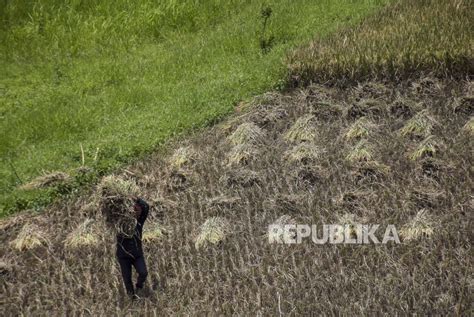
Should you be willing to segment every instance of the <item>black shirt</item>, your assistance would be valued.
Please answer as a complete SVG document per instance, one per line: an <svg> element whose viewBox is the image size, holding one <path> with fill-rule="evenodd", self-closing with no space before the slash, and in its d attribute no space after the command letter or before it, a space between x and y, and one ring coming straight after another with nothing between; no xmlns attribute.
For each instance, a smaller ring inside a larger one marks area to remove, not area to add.
<svg viewBox="0 0 474 317"><path fill-rule="evenodd" d="M148 215L149 210L149 206L143 199L139 198L135 202L141 207L141 213L137 220L137 223L133 237L126 237L120 234L117 234L117 249L116 253L117 257L128 257L137 258L143 256L142 243L142 237L143 225Z"/></svg>

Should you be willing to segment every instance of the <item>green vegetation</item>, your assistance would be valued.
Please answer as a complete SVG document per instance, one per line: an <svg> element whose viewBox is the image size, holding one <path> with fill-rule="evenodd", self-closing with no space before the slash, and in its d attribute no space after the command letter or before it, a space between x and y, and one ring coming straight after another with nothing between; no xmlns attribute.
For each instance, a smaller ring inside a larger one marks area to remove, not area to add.
<svg viewBox="0 0 474 317"><path fill-rule="evenodd" d="M171 137L211 124L232 111L236 103L266 90L283 86L286 70L283 60L287 50L316 36L324 36L341 27L357 21L389 0L284 1L160 1L65 1L44 0L31 3L14 0L0 3L0 69L1 163L0 168L1 214L5 215L19 209L38 208L49 203L59 194L67 194L96 179L100 175L155 149ZM19 187L45 172L64 171L73 177L65 186L22 191Z"/></svg>
<svg viewBox="0 0 474 317"><path fill-rule="evenodd" d="M294 52L289 58L289 62L294 84L313 82L340 82L355 81L370 78L391 78L398 79L413 75L420 71L437 75L455 75L461 77L474 73L474 61L473 57L474 41L473 32L474 10L470 0L418 0L400 0L367 19L356 28L348 28L331 37L316 41Z"/></svg>

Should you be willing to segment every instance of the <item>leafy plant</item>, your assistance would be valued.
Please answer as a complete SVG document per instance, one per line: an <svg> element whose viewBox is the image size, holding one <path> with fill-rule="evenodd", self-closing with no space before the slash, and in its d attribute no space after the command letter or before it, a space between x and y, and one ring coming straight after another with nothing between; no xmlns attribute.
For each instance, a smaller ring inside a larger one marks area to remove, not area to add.
<svg viewBox="0 0 474 317"><path fill-rule="evenodd" d="M273 11L272 11L271 7L265 7L261 9L260 17L262 26L261 31L261 33L259 41L261 51L265 54L269 52L272 48L274 44L275 37L272 35L267 36L266 33L268 22L271 16Z"/></svg>

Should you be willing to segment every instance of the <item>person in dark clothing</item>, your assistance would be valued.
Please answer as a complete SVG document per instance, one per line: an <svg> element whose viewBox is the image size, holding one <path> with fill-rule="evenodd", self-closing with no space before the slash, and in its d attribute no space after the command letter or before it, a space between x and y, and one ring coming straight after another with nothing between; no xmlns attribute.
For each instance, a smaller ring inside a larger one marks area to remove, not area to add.
<svg viewBox="0 0 474 317"><path fill-rule="evenodd" d="M117 247L116 254L121 270L122 276L127 293L133 299L139 298L138 297L135 292L139 292L143 289L146 278L148 274L142 248L142 236L143 226L148 216L149 206L142 198L136 198L135 201L134 209L137 219L137 223L133 237L127 237L117 233ZM132 265L138 274L137 282L134 289L134 286L132 280Z"/></svg>

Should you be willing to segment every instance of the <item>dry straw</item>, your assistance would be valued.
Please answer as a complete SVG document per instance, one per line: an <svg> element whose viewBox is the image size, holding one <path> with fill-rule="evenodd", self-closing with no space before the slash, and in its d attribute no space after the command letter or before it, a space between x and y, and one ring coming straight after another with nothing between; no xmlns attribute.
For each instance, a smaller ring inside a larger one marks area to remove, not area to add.
<svg viewBox="0 0 474 317"><path fill-rule="evenodd" d="M247 164L258 155L259 152L256 146L252 144L238 144L232 148L230 152L226 155L227 159L227 166L230 167L236 165L243 165Z"/></svg>
<svg viewBox="0 0 474 317"><path fill-rule="evenodd" d="M3 259L1 260L0 261L0 276L9 273L12 269L12 265L7 261Z"/></svg>
<svg viewBox="0 0 474 317"><path fill-rule="evenodd" d="M351 173L357 180L361 180L366 178L370 179L377 178L381 178L385 177L389 174L391 170L390 166L380 163L376 161L362 161L355 164L356 170Z"/></svg>
<svg viewBox="0 0 474 317"><path fill-rule="evenodd" d="M175 150L173 154L169 159L169 164L174 168L178 168L178 169L186 165L191 164L196 161L197 155L197 154L195 150L190 146L185 146L187 147L181 147Z"/></svg>
<svg viewBox="0 0 474 317"><path fill-rule="evenodd" d="M364 137L368 137L376 128L377 126L368 119L366 117L362 117L352 124L345 134L344 137L349 140L356 139Z"/></svg>
<svg viewBox="0 0 474 317"><path fill-rule="evenodd" d="M440 143L438 142L434 136L430 135L421 142L412 153L409 154L409 158L414 161L428 157L433 157L437 153L438 153L441 147Z"/></svg>
<svg viewBox="0 0 474 317"><path fill-rule="evenodd" d="M269 111L261 111L264 113L260 113L261 119L260 117L259 123L266 125L277 122L288 116L288 114L286 110L280 107L279 108L275 108Z"/></svg>
<svg viewBox="0 0 474 317"><path fill-rule="evenodd" d="M409 118L412 114L422 110L423 106L423 104L422 103L418 103L409 98L403 97L400 95L398 95L391 105L390 110L391 114L397 117Z"/></svg>
<svg viewBox="0 0 474 317"><path fill-rule="evenodd" d="M400 133L402 136L425 137L430 135L434 127L437 123L434 118L429 115L428 110L425 109L419 112L413 117L401 128Z"/></svg>
<svg viewBox="0 0 474 317"><path fill-rule="evenodd" d="M220 217L211 217L205 221L203 225L199 228L199 232L194 241L196 250L204 246L210 244L216 244L222 241L230 232L230 223L227 219Z"/></svg>
<svg viewBox="0 0 474 317"><path fill-rule="evenodd" d="M406 224L402 227L400 231L400 235L402 239L407 241L414 240L418 239L422 237L430 237L434 232L434 222L432 218L429 214L427 210L422 209Z"/></svg>
<svg viewBox="0 0 474 317"><path fill-rule="evenodd" d="M434 94L438 91L442 90L444 86L442 82L441 82L435 78L431 77L424 77L420 79L413 82L412 83L411 87L413 92L417 94Z"/></svg>
<svg viewBox="0 0 474 317"><path fill-rule="evenodd" d="M302 163L306 164L307 163L314 162L321 158L322 154L324 154L324 151L313 143L305 142L298 144L284 153L284 158L290 162Z"/></svg>
<svg viewBox="0 0 474 317"><path fill-rule="evenodd" d="M238 196L237 196L220 195L206 200L205 203L209 208L228 208L233 207L237 204L243 200Z"/></svg>
<svg viewBox="0 0 474 317"><path fill-rule="evenodd" d="M315 118L313 115L306 115L299 118L288 131L284 134L284 139L290 142L301 142L310 141L308 142L314 141L317 135L317 131L315 125L314 126Z"/></svg>
<svg viewBox="0 0 474 317"><path fill-rule="evenodd" d="M272 210L284 212L298 213L302 207L301 207L304 203L306 201L311 198L304 194L285 194L281 195L277 195L276 197L265 200L263 203L264 208L268 210Z"/></svg>
<svg viewBox="0 0 474 317"><path fill-rule="evenodd" d="M263 142L265 134L258 126L250 122L246 122L248 123L243 123L237 127L237 129L227 138L230 143L234 145L251 144L257 145Z"/></svg>
<svg viewBox="0 0 474 317"><path fill-rule="evenodd" d="M173 169L168 172L168 179L166 183L166 187L170 192L183 190L190 186L194 178L192 170L182 169Z"/></svg>
<svg viewBox="0 0 474 317"><path fill-rule="evenodd" d="M333 199L333 202L338 206L349 208L353 208L361 206L363 203L370 199L374 197L374 193L372 191L362 190L350 190L352 191L347 191L343 193L337 197Z"/></svg>
<svg viewBox="0 0 474 317"><path fill-rule="evenodd" d="M292 217L286 214L281 216L272 223L271 225L274 230L278 230L284 233L278 238L281 238L283 242L292 240L296 237L296 233L294 231L290 230L285 230L285 226L290 225L296 225L296 220ZM269 238L269 234L267 231L263 237L267 240Z"/></svg>
<svg viewBox="0 0 474 317"><path fill-rule="evenodd" d="M107 225L118 233L128 237L133 236L136 224L135 214L133 208L134 202L135 204L134 198L138 196L139 190L136 184L128 180L126 180L117 176L112 175L103 178L97 189L100 210L105 219Z"/></svg>
<svg viewBox="0 0 474 317"><path fill-rule="evenodd" d="M459 98L455 98L452 104L453 112L457 114L471 115L474 111L474 95L466 96L464 96Z"/></svg>
<svg viewBox="0 0 474 317"><path fill-rule="evenodd" d="M16 239L11 242L11 246L15 249L19 251L23 251L33 249L39 246L47 244L46 234L38 225L29 223L24 225L19 233L16 238Z"/></svg>
<svg viewBox="0 0 474 317"><path fill-rule="evenodd" d="M351 149L351 150L346 157L347 160L351 162L363 162L372 161L373 159L373 149L372 145L366 140L364 139L360 141Z"/></svg>
<svg viewBox="0 0 474 317"><path fill-rule="evenodd" d="M29 210L24 211L24 212L6 217L0 219L0 232L7 232L9 229L19 225L23 224L27 219L32 217L32 212L33 211Z"/></svg>
<svg viewBox="0 0 474 317"><path fill-rule="evenodd" d="M260 183L261 179L260 175L256 172L248 169L242 168L238 168L240 169L235 169L231 170L221 177L219 181L231 187L238 186L247 187L255 185Z"/></svg>
<svg viewBox="0 0 474 317"><path fill-rule="evenodd" d="M346 225L348 228L349 234L351 238L356 238L358 237L358 233L360 234L362 233L357 231L357 225L363 223L367 220L365 219L356 217L356 215L354 214L349 213L345 213L337 217L337 224L344 226L344 230L343 231L339 230L337 233L337 237L340 239L344 239L345 235Z"/></svg>
<svg viewBox="0 0 474 317"><path fill-rule="evenodd" d="M346 115L350 118L357 118L366 116L377 117L381 116L385 110L385 106L383 102L379 100L371 99L364 99L355 103L351 107L347 109L347 113Z"/></svg>
<svg viewBox="0 0 474 317"><path fill-rule="evenodd" d="M445 195L443 191L436 188L437 183L433 180L431 180L431 184L428 182L412 189L411 198L420 208L431 207L438 205L441 202L446 199Z"/></svg>
<svg viewBox="0 0 474 317"><path fill-rule="evenodd" d="M313 108L311 112L318 120L325 121L330 121L342 116L344 112L344 108L340 105L334 103L330 101L321 101L316 103L316 104L312 106Z"/></svg>
<svg viewBox="0 0 474 317"><path fill-rule="evenodd" d="M63 172L50 172L52 173L47 173L43 175L36 178L30 182L25 184L20 187L22 189L27 190L57 186L57 185L66 183L70 180L70 176L67 174Z"/></svg>
<svg viewBox="0 0 474 317"><path fill-rule="evenodd" d="M351 94L354 98L361 98L369 96L369 97L374 98L380 98L390 94L390 90L387 87L387 86L382 83L378 82L374 82L368 81L370 82L358 83L357 87L354 88Z"/></svg>
<svg viewBox="0 0 474 317"><path fill-rule="evenodd" d="M75 229L70 233L67 236L64 242L66 248L74 249L82 247L90 247L95 246L99 243L101 230L96 222L92 219L88 218Z"/></svg>
<svg viewBox="0 0 474 317"><path fill-rule="evenodd" d="M474 135L474 117L471 117L469 121L463 126L462 130L467 133L471 135Z"/></svg>
<svg viewBox="0 0 474 317"><path fill-rule="evenodd" d="M163 226L158 223L154 222L156 223L151 223L146 226L143 233L142 237L142 241L145 242L154 242L158 241L163 238L163 236L167 234L168 230Z"/></svg>

